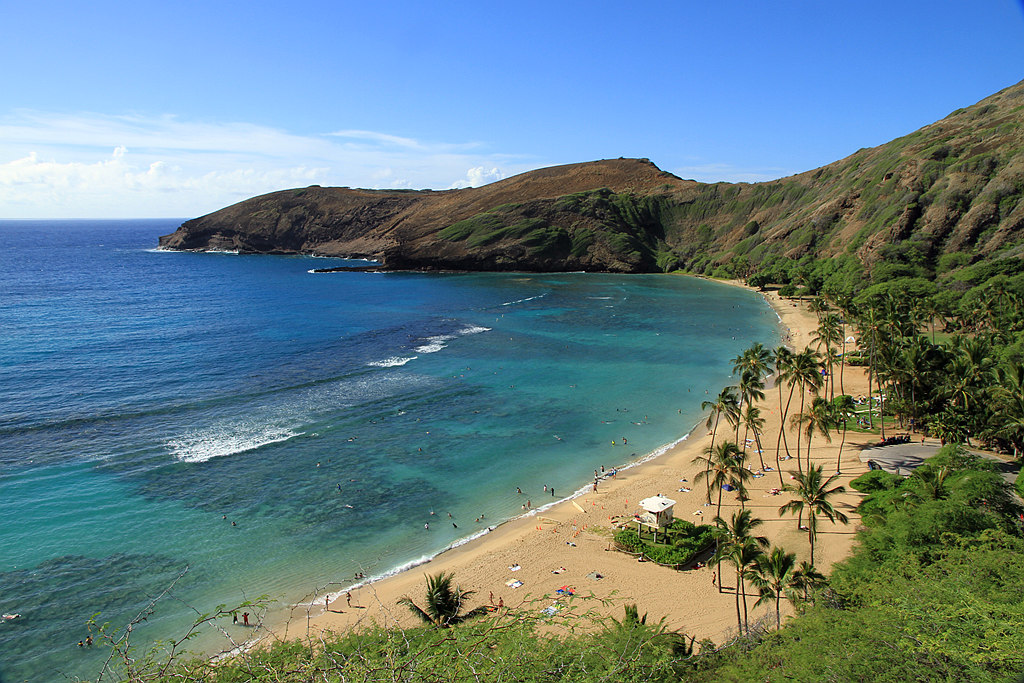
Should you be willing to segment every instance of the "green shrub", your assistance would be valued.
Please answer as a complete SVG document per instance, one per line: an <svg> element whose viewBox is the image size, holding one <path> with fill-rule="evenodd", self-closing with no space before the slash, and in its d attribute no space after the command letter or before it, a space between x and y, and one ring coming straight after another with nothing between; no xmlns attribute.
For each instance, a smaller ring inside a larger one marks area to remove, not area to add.
<svg viewBox="0 0 1024 683"><path fill-rule="evenodd" d="M714 543L714 529L707 525L696 526L684 520L674 520L671 526L664 530L664 542L654 543L646 539L641 539L635 530L625 529L618 531L614 537L615 542L623 548L634 553L643 553L647 559L666 565L685 565Z"/></svg>

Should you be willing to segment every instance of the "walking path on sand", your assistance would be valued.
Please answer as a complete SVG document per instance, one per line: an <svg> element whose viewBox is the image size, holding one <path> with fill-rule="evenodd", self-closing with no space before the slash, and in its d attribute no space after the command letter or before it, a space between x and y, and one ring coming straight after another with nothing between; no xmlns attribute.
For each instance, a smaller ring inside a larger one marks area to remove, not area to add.
<svg viewBox="0 0 1024 683"><path fill-rule="evenodd" d="M475 592L467 607L492 602L536 612L551 605L562 587L574 588L577 598L589 596L607 600L574 601L571 609L621 617L624 604L633 603L656 620L666 617L668 627L721 643L736 631L732 572L722 565L724 593L713 582L715 566L679 572L611 549L612 516L634 514L639 500L661 493L675 500L675 517L710 524L715 514L714 506L706 507L703 485L692 486L699 469L691 462L712 441L702 422L689 438L655 459L617 471L617 476L604 478L596 491L547 509L542 515L526 515L499 526L494 532L444 553L426 564L352 591L352 607L336 600L346 592L340 585L330 597L331 611L324 611L324 592L303 605L294 607L288 620L269 624L269 639L316 637L323 631L338 632L360 626L408 627L419 623L407 609L395 603L404 594L421 601L427 573L453 572L458 586ZM841 475L834 485L845 485L848 492L834 499L836 506L851 518L848 526L820 522L815 550L816 566L824 573L851 551L859 518L854 511L862 496L849 488L849 482L869 469L859 456L860 450L878 439L875 434L849 433L842 451ZM809 559L808 534L798 529L795 516L779 516L779 507L791 499L789 493L771 494L781 484L778 471L751 481L746 507L765 522L758 530L774 544L797 554L799 560ZM799 351L809 344L818 320L807 308L768 292L765 297L778 313L789 333L788 345ZM767 425L761 439L765 464L774 468L781 407L778 388L769 388L760 406ZM813 439L812 462L823 465L826 475L835 472L841 437L834 435L831 444L819 435ZM864 370L846 367L843 378L845 394L868 394ZM741 505L732 496L723 501L721 516L727 520ZM789 484L797 462L782 462L782 483ZM756 471L761 465L751 445L749 462ZM541 491L523 491L523 498L541 499ZM794 395L790 415L798 411L798 395ZM761 606L751 614L759 616L768 609ZM790 432L790 449L796 442Z"/></svg>

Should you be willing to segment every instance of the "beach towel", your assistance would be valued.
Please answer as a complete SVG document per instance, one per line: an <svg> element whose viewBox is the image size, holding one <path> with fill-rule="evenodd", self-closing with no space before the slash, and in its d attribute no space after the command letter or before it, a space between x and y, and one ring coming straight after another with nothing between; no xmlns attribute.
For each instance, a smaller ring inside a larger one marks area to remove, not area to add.
<svg viewBox="0 0 1024 683"><path fill-rule="evenodd" d="M514 589L522 586L524 582L517 580L508 580L505 585L509 587Z"/></svg>

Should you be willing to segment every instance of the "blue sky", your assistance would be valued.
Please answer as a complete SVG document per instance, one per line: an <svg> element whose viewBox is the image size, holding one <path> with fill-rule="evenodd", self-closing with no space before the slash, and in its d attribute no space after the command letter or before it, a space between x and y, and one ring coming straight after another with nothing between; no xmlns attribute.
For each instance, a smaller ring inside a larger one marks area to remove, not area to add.
<svg viewBox="0 0 1024 683"><path fill-rule="evenodd" d="M193 217L263 192L312 184L383 188L446 188L476 185L544 166L622 156L645 157L678 176L705 181L760 181L807 171L908 133L1024 79L1024 12L1021 1L755 2L457 2L204 2L0 1L0 218L113 217Z"/></svg>

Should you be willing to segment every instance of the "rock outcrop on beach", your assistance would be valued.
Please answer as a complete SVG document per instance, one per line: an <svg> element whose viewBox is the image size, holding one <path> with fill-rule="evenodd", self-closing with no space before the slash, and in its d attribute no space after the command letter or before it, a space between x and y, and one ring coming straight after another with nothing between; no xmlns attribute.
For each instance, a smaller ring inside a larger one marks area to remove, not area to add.
<svg viewBox="0 0 1024 683"><path fill-rule="evenodd" d="M827 166L772 182L706 184L678 178L644 159L605 160L540 169L478 188L442 191L365 190L316 186L261 195L183 224L176 232L160 239L162 248L372 257L395 269L653 272L681 268L708 273L721 264L738 264L749 271L776 255L793 259L850 254L868 269L881 260L937 262L945 254L963 254L968 260L1021 255L1024 223L1024 81L924 128L879 147L861 150Z"/></svg>

